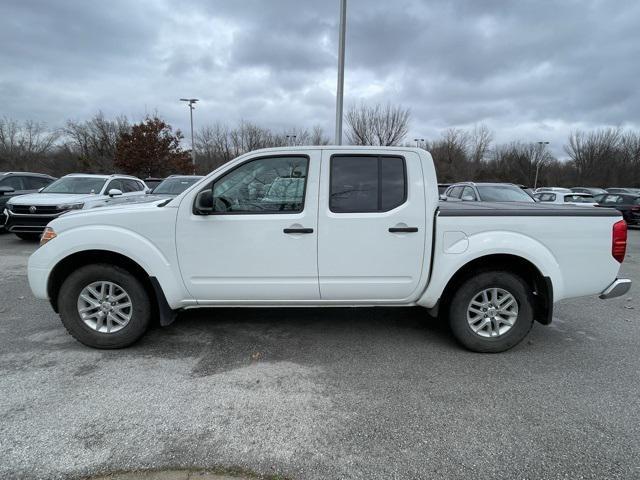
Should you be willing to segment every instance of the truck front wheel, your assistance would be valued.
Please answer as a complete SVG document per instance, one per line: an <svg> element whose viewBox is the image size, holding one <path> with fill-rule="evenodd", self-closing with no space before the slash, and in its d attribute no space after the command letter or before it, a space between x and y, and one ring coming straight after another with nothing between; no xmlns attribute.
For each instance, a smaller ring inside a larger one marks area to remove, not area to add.
<svg viewBox="0 0 640 480"><path fill-rule="evenodd" d="M138 340L148 328L150 317L150 300L146 290L139 280L128 271L117 266L106 264L93 264L79 268L65 279L59 291L58 304L61 319L65 327L72 336L85 345L96 348L109 349L126 347Z"/></svg>
<svg viewBox="0 0 640 480"><path fill-rule="evenodd" d="M534 315L532 294L528 286L518 275L505 271L488 271L469 278L462 283L452 298L449 309L449 323L453 334L460 343L470 350L485 353L495 353L507 350L519 343L529 332L533 325Z"/></svg>

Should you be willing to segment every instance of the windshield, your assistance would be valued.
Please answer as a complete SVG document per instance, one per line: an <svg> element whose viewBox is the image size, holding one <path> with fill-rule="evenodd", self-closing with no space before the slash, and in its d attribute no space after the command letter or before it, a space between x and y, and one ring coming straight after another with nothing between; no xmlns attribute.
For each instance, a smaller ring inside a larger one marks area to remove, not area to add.
<svg viewBox="0 0 640 480"><path fill-rule="evenodd" d="M534 202L533 198L521 189L517 187L508 185L478 185L477 188L482 201L491 202L527 202L531 203Z"/></svg>
<svg viewBox="0 0 640 480"><path fill-rule="evenodd" d="M590 195L568 195L564 198L565 202L578 203L596 203L594 197Z"/></svg>
<svg viewBox="0 0 640 480"><path fill-rule="evenodd" d="M152 193L157 194L178 195L203 177L193 177L191 178L169 178L161 182L158 186L153 189Z"/></svg>
<svg viewBox="0 0 640 480"><path fill-rule="evenodd" d="M42 193L76 194L84 194L99 193L102 189L107 179L90 177L73 177L64 177L52 183L43 189Z"/></svg>

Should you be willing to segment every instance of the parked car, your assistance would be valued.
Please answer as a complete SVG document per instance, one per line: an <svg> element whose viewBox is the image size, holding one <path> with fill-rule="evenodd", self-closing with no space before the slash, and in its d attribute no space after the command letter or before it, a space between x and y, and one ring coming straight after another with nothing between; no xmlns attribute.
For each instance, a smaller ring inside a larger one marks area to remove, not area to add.
<svg viewBox="0 0 640 480"><path fill-rule="evenodd" d="M632 194L612 194L609 193L596 196L595 199L601 207L613 208L621 212L625 221L630 225L640 225L640 195Z"/></svg>
<svg viewBox="0 0 640 480"><path fill-rule="evenodd" d="M118 196L107 199L104 203L97 206L113 206L125 204L140 203L146 203L166 200L178 195L202 178L202 176L188 175L172 175L164 180L146 195L128 196Z"/></svg>
<svg viewBox="0 0 640 480"><path fill-rule="evenodd" d="M577 193L586 193L592 195L597 195L605 193L607 193L605 189L594 187L574 187L570 190Z"/></svg>
<svg viewBox="0 0 640 480"><path fill-rule="evenodd" d="M606 191L608 193L629 194L640 194L640 189L636 188L632 188L628 187L624 188L612 187L614 188L607 188Z"/></svg>
<svg viewBox="0 0 640 480"><path fill-rule="evenodd" d="M74 211L53 220L42 235L41 246L28 260L28 280L35 297L49 300L69 332L80 342L96 348L120 348L131 344L143 335L156 311L163 326L171 323L180 310L197 307L234 306L422 306L447 318L454 335L465 347L478 352L498 352L513 347L525 337L535 321L550 324L554 302L567 298L599 294L602 299L626 294L631 280L617 278L626 247L626 225L619 212L611 209L541 205L536 203L438 202L437 181L432 157L424 149L393 147L320 146L258 150L227 163L169 202Z"/></svg>
<svg viewBox="0 0 640 480"><path fill-rule="evenodd" d="M540 202L545 203L552 203L566 205L589 206L596 206L598 205L593 196L589 194L575 192L567 193L541 192L534 195L535 199Z"/></svg>
<svg viewBox="0 0 640 480"><path fill-rule="evenodd" d="M67 211L92 208L102 204L110 197L144 195L148 188L141 180L135 177L124 175L107 175L69 174L53 182L38 192L9 199L6 206L7 218L6 229L21 238L27 240L37 240L47 224Z"/></svg>
<svg viewBox="0 0 640 480"><path fill-rule="evenodd" d="M164 180L163 178L153 177L148 177L144 179L144 183L152 190L157 186Z"/></svg>
<svg viewBox="0 0 640 480"><path fill-rule="evenodd" d="M570 193L572 190L568 188L560 187L539 187L535 189L535 193L544 192L551 192L566 193Z"/></svg>
<svg viewBox="0 0 640 480"><path fill-rule="evenodd" d="M523 202L534 203L534 198L517 185L505 183L486 183L464 182L454 184L447 189L444 195L447 201L472 201L495 202Z"/></svg>
<svg viewBox="0 0 640 480"><path fill-rule="evenodd" d="M12 197L36 192L40 189L48 185L57 178L44 174L25 172L0 172L0 231L3 230L7 219L7 215L5 211L5 206L8 200Z"/></svg>

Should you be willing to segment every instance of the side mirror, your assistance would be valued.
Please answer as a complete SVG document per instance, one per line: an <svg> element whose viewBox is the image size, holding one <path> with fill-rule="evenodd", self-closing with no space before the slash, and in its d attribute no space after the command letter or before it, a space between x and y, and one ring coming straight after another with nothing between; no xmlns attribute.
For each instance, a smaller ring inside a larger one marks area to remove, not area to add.
<svg viewBox="0 0 640 480"><path fill-rule="evenodd" d="M123 193L121 190L113 188L108 191L108 196L111 197L119 196L123 194Z"/></svg>
<svg viewBox="0 0 640 480"><path fill-rule="evenodd" d="M42 188L39 188L37 192L40 193L42 192L42 189L43 191L45 187L40 187Z"/></svg>
<svg viewBox="0 0 640 480"><path fill-rule="evenodd" d="M145 190L145 194L151 194L153 190L152 188L147 187Z"/></svg>
<svg viewBox="0 0 640 480"><path fill-rule="evenodd" d="M206 190L201 191L196 197L194 208L194 213L198 215L210 215L213 211L213 197L211 188Z"/></svg>
<svg viewBox="0 0 640 480"><path fill-rule="evenodd" d="M440 194L439 197L440 200L443 201L447 201L447 199L446 195L442 194Z"/></svg>
<svg viewBox="0 0 640 480"><path fill-rule="evenodd" d="M15 190L13 187L9 186L1 186L0 189L0 195L4 195L9 194L14 192Z"/></svg>

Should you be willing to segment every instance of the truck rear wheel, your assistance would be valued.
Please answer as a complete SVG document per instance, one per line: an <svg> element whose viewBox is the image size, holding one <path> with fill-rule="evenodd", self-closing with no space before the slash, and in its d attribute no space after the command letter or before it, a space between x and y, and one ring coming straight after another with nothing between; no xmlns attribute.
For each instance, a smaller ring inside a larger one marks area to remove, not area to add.
<svg viewBox="0 0 640 480"><path fill-rule="evenodd" d="M505 271L490 271L481 273L464 281L453 296L449 309L449 324L453 334L460 343L470 350L483 353L495 353L505 351L518 344L529 332L532 327L534 319L533 299L529 287L518 275Z"/></svg>
<svg viewBox="0 0 640 480"><path fill-rule="evenodd" d="M80 268L66 278L61 286L58 297L58 303L61 320L68 332L81 343L94 348L109 349L126 347L138 340L148 328L150 317L150 300L146 290L139 280L125 269L110 264L92 264Z"/></svg>

